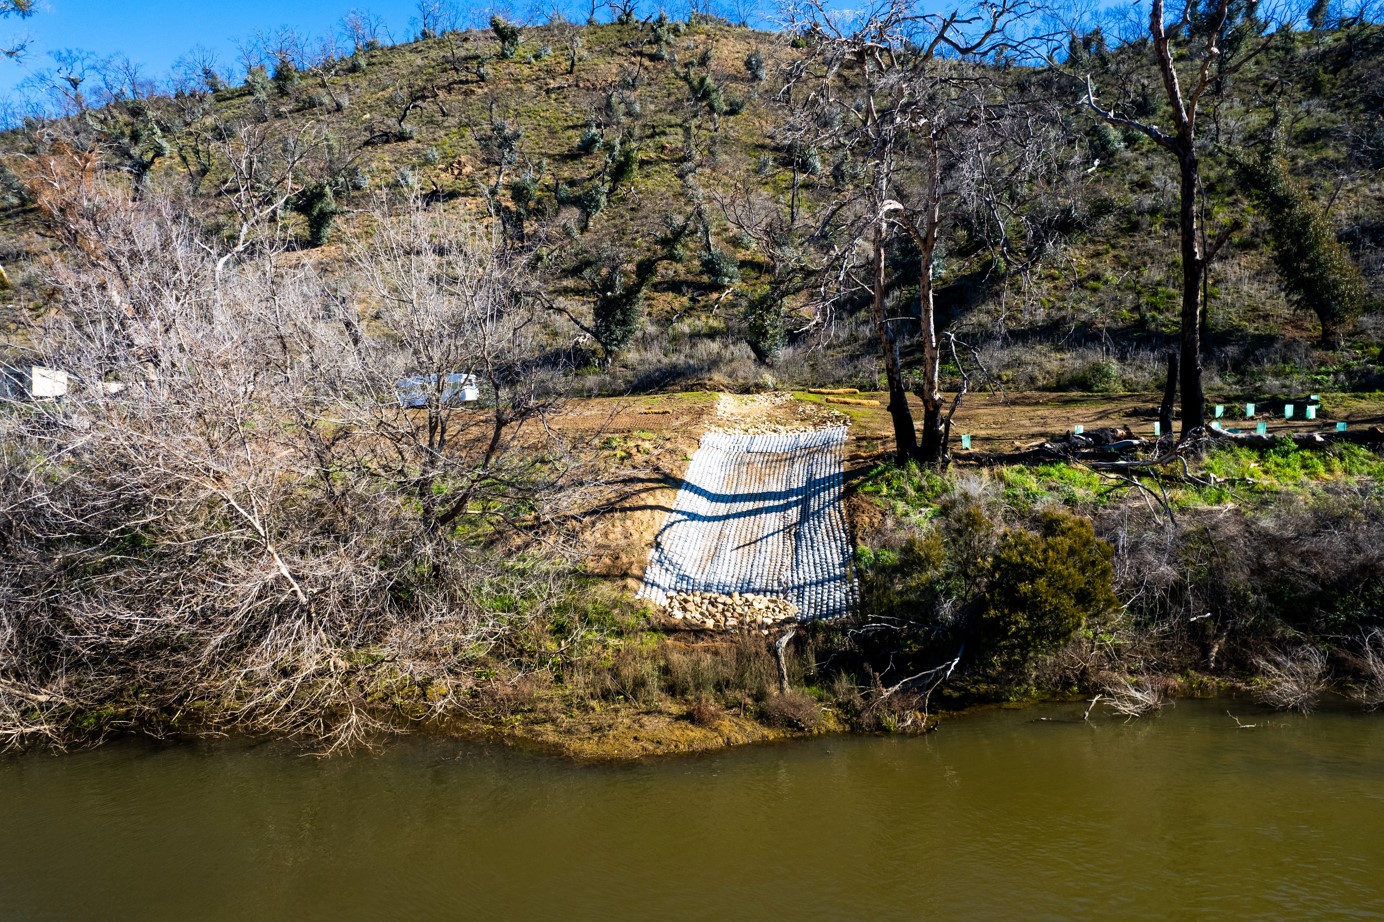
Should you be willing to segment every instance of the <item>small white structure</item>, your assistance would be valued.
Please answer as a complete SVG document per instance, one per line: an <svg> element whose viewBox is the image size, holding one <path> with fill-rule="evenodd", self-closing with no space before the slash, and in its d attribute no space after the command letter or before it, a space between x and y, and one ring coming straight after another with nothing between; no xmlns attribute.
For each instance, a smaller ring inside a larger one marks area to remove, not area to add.
<svg viewBox="0 0 1384 922"><path fill-rule="evenodd" d="M0 398L15 400L55 399L68 395L71 383L71 377L67 372L38 365L29 366L0 366Z"/></svg>
<svg viewBox="0 0 1384 922"><path fill-rule="evenodd" d="M435 398L441 406L454 406L479 400L479 390L474 374L450 373L442 375L432 374L412 376L400 379L395 382L396 396L402 408L425 408Z"/></svg>

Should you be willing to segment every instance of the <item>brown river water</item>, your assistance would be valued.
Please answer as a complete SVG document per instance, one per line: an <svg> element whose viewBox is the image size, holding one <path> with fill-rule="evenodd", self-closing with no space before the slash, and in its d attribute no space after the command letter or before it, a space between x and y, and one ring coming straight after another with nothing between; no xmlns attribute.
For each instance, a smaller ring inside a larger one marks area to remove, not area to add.
<svg viewBox="0 0 1384 922"><path fill-rule="evenodd" d="M1183 701L1156 719L1126 723L1104 716L1083 724L1080 704L988 711L953 719L923 738L838 737L627 765L575 765L543 756L439 740L404 739L375 754L319 761L275 745L122 743L71 755L30 754L0 758L0 919L1323 919L1384 918L1384 717L1340 709L1302 718L1224 701Z"/></svg>

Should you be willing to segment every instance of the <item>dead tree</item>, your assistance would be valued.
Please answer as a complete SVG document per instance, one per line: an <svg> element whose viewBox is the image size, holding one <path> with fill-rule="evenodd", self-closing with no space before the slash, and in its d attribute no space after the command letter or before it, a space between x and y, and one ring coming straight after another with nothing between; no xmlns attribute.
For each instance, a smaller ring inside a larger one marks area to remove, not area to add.
<svg viewBox="0 0 1384 922"><path fill-rule="evenodd" d="M1150 138L1176 161L1179 177L1179 218L1182 288L1179 353L1182 425L1180 439L1198 438L1205 434L1205 402L1202 355L1206 270L1230 237L1233 225L1208 242L1200 220L1205 208L1197 120L1207 96L1264 49L1265 42L1244 40L1261 35L1267 23L1257 19L1253 6L1232 22L1232 0L1212 0L1208 6L1197 0L1181 0L1181 7L1171 19L1164 0L1151 0L1147 36L1173 122L1172 131L1100 103L1092 75L1085 75L1085 100L1090 109L1111 124L1136 130Z"/></svg>
<svg viewBox="0 0 1384 922"><path fill-rule="evenodd" d="M802 132L813 142L836 147L864 161L869 185L863 197L866 225L857 235L870 246L870 295L890 397L889 401L899 458L933 464L945 461L945 409L941 389L941 353L936 326L933 268L941 236L946 172L953 154L951 136L986 122L995 103L995 89L987 84L979 60L1019 54L1025 43L1013 34L1029 10L1022 0L1010 0L942 13L926 13L904 0L891 0L853 19L829 11L820 0L811 0L793 10L792 23L813 50L809 58L790 69L786 93L801 87L807 94L802 111L815 119ZM885 249L896 226L907 234L919 251L918 297L912 317L886 315ZM916 322L921 343L920 380L915 390L925 409L921 433L914 426L899 350L901 330Z"/></svg>

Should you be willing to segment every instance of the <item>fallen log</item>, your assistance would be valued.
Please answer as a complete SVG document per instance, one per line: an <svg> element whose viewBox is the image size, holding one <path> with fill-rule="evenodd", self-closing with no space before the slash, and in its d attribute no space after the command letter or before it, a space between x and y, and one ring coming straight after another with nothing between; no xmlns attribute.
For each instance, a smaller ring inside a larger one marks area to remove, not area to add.
<svg viewBox="0 0 1384 922"><path fill-rule="evenodd" d="M1283 440L1288 440L1299 447L1321 449L1337 444L1355 444L1375 450L1384 449L1384 430L1378 426L1341 432L1331 431L1297 432L1275 434L1233 433L1223 429L1215 428L1207 430L1212 441L1240 445L1246 447L1265 450L1273 448Z"/></svg>

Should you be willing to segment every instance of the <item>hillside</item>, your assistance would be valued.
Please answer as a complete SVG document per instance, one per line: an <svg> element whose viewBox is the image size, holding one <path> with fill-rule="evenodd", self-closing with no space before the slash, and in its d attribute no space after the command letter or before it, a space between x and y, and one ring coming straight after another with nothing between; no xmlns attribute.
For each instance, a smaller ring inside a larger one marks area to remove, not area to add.
<svg viewBox="0 0 1384 922"><path fill-rule="evenodd" d="M13 284L0 295L10 349L34 344L30 320L56 304L45 277L62 254L32 191L46 170L96 170L151 195L169 195L228 242L238 238L237 214L264 209L244 252L278 250L333 277L349 264L348 237L368 233L376 198L414 193L443 213L495 214L505 240L557 305L547 335L579 394L645 391L710 384L741 389L771 383L879 387L880 368L863 299L848 293L828 315L820 312L821 279L811 271L821 240L804 240L802 227L842 206L860 180L849 153L796 147L787 130L798 104L780 94L782 68L806 53L779 35L726 26L650 20L642 23L526 28L502 41L501 30L460 32L313 61L284 52L233 87L214 75L169 97L107 99L103 106L5 135L1 261ZM975 346L1000 381L1013 388L1130 391L1155 389L1177 324L1176 172L1148 139L1101 125L1075 101L1080 87L1067 77L1011 66L995 79L1007 103L1028 106L1044 148L1037 168L1022 173L1012 152L995 161L1015 178L997 193L976 197L955 174L943 221L938 299L942 324ZM1316 317L1289 305L1273 263L1261 217L1223 152L1273 132L1293 173L1321 203L1374 290L1384 276L1384 86L1374 64L1384 56L1384 33L1369 25L1339 31L1286 34L1230 85L1218 103L1204 153L1213 224L1240 223L1210 275L1210 386L1224 393L1275 394L1382 387L1378 359L1384 324L1378 297L1337 352L1319 349ZM609 362L593 340L593 302L623 291L647 319ZM1065 67L1103 73L1114 57L1140 53L1089 42L1069 53ZM902 235L891 252L893 298L904 304L917 284ZM1119 92L1148 98L1148 80L1139 76ZM997 202L1009 210L1005 220L988 220Z"/></svg>

